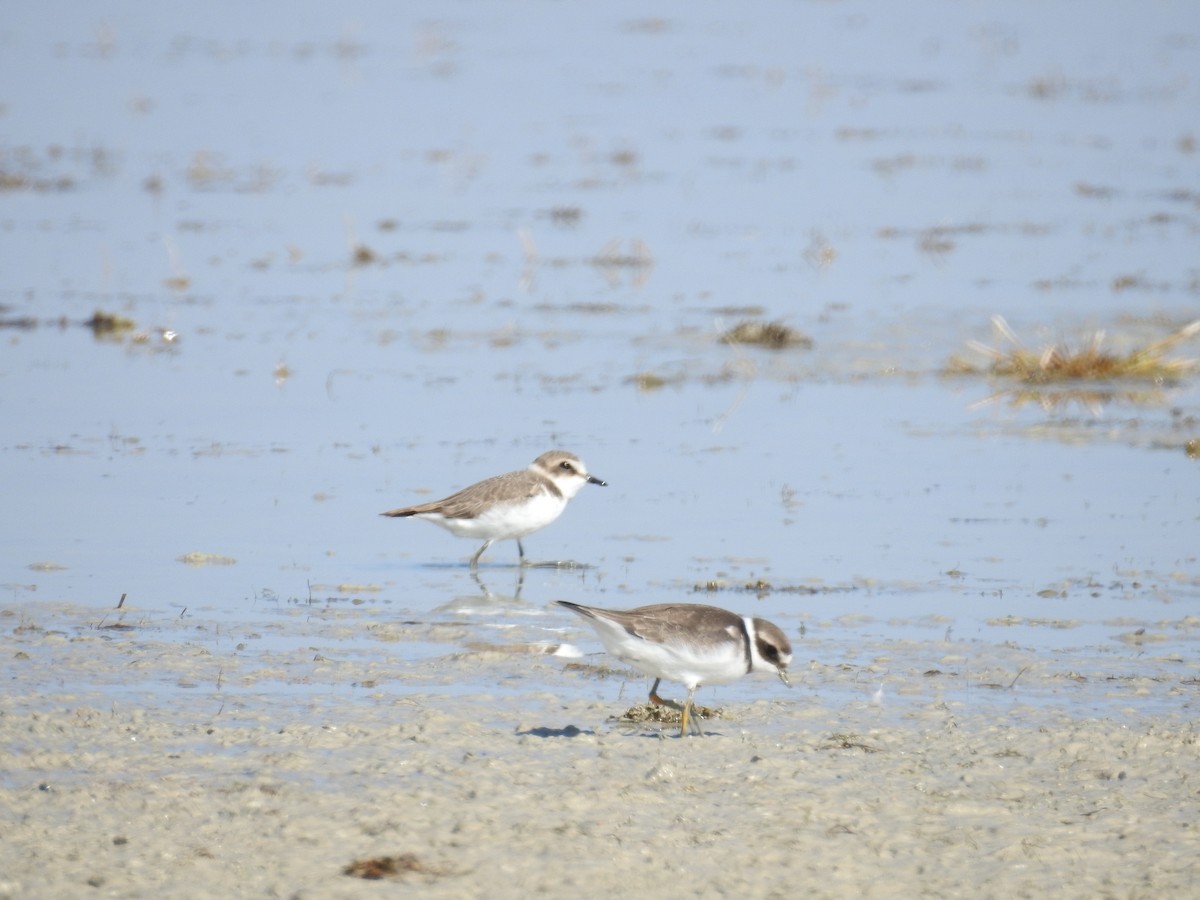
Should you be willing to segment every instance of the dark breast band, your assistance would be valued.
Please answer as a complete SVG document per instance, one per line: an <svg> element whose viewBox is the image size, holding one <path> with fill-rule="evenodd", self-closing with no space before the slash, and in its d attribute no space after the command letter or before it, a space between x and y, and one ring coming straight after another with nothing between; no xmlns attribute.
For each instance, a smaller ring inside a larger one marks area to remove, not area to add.
<svg viewBox="0 0 1200 900"><path fill-rule="evenodd" d="M746 673L748 674L752 671L753 661L753 656L751 650L751 640L747 623L744 617L739 617L742 636L744 653L746 661Z"/></svg>

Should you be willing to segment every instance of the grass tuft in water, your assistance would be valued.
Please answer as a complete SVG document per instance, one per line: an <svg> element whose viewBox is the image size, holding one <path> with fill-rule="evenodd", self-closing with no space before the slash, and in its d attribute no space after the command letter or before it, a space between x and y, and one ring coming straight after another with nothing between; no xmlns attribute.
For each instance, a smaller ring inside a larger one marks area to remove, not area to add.
<svg viewBox="0 0 1200 900"><path fill-rule="evenodd" d="M993 347L974 340L967 344L970 349L988 361L983 367L962 356L953 357L946 366L949 374L988 375L1012 379L1025 384L1038 385L1077 381L1138 380L1159 383L1179 381L1195 372L1200 365L1197 358L1169 358L1168 354L1179 344L1200 334L1200 320L1194 321L1162 339L1124 354L1104 349L1105 331L1098 331L1081 347L1073 348L1062 342L1051 343L1036 351L1025 347L1002 316L992 317L993 327L1008 346Z"/></svg>
<svg viewBox="0 0 1200 900"><path fill-rule="evenodd" d="M742 344L762 346L771 349L783 349L791 347L811 348L814 344L811 338L797 330L778 322L763 322L755 320L745 320L720 336L720 342L728 344Z"/></svg>
<svg viewBox="0 0 1200 900"><path fill-rule="evenodd" d="M83 322L84 326L90 328L96 336L107 336L119 334L136 329L136 323L132 320L114 313L110 313L100 310L96 310L91 318Z"/></svg>

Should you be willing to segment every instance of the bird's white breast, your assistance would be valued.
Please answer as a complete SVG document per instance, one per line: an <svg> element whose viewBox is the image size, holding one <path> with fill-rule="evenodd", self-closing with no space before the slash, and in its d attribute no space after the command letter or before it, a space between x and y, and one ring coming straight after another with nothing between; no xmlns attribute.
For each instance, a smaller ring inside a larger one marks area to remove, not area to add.
<svg viewBox="0 0 1200 900"><path fill-rule="evenodd" d="M439 513L422 514L418 516L443 527L459 537L469 537L485 540L498 540L519 538L545 527L560 516L566 505L566 500L542 488L531 497L518 502L499 503L482 510L473 518L447 518Z"/></svg>
<svg viewBox="0 0 1200 900"><path fill-rule="evenodd" d="M743 640L739 630L731 629L722 633L720 641L706 643L702 642L658 643L631 635L619 626L602 619L592 621L602 641L610 653L648 675L685 684L690 688L698 684L723 684L735 681L746 674L747 664Z"/></svg>

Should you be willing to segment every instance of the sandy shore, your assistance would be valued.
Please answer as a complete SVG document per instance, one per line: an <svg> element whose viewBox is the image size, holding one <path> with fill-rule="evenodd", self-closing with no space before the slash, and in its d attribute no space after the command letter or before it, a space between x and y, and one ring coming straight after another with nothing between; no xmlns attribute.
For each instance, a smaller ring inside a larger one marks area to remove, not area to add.
<svg viewBox="0 0 1200 900"><path fill-rule="evenodd" d="M1077 674L1095 690L1052 703L1062 667L1033 664L1020 678L1026 692L978 690L964 697L935 685L953 675L953 657L940 647L910 648L889 658L886 696L873 702L862 669L813 661L797 668L798 691L765 678L731 700L699 739L662 738L649 726L623 726L610 719L640 697L644 685L583 677L552 656L489 651L445 654L401 665L403 646L335 659L327 642L272 654L239 644L178 643L161 634L105 634L82 610L0 612L5 692L0 702L0 794L3 798L0 897L351 897L395 894L397 881L436 897L605 896L635 891L653 896L1192 896L1200 883L1200 750L1195 729L1196 663L1177 659L1148 661L1146 678L1104 684ZM975 672L1012 670L1011 649L976 647ZM376 881L345 874L354 861L390 859L395 873ZM931 654L944 661L935 673L919 668Z"/></svg>

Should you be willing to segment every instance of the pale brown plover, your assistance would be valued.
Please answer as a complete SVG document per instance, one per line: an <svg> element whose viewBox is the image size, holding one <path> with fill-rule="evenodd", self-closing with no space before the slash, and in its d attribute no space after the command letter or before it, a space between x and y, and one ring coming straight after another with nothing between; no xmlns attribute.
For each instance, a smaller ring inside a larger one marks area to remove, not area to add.
<svg viewBox="0 0 1200 900"><path fill-rule="evenodd" d="M680 738L686 735L690 719L698 733L702 733L691 714L696 689L701 684L728 684L757 669L773 670L790 688L787 670L792 658L792 648L784 632L771 622L758 618L743 616L717 607L694 604L669 604L651 605L623 611L586 606L566 601L555 601L586 619L596 632L609 653L655 679L649 697L652 703L680 708L682 715ZM657 688L662 679L683 683L688 689L687 699L682 705L659 698Z"/></svg>
<svg viewBox="0 0 1200 900"><path fill-rule="evenodd" d="M495 476L471 485L444 499L384 512L383 516L420 518L441 526L457 536L484 540L483 544L470 560L470 569L476 569L480 557L494 541L512 539L517 541L520 562L524 565L524 551L520 538L548 525L559 517L572 497L586 484L607 485L605 481L589 474L585 465L577 456L563 450L553 450L541 455L526 469Z"/></svg>

